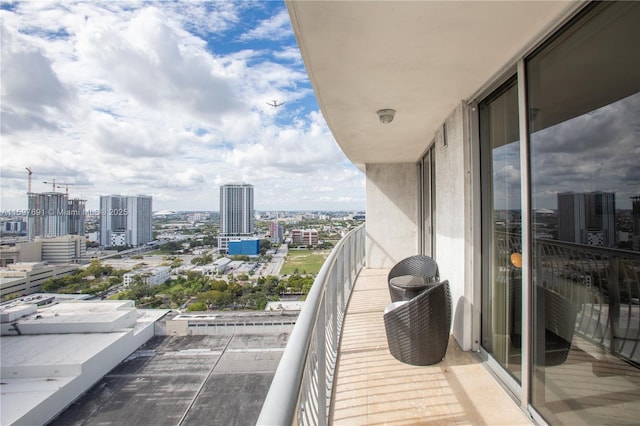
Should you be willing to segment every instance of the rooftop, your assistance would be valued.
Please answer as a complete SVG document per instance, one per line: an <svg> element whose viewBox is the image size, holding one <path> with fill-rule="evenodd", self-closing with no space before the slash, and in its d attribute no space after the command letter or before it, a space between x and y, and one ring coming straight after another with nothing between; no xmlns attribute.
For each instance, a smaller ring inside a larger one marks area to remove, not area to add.
<svg viewBox="0 0 640 426"><path fill-rule="evenodd" d="M157 336L153 338L105 376L82 397L51 422L49 426L92 425L151 425L254 424L288 338L288 332L282 334L218 336L205 335L177 337Z"/></svg>
<svg viewBox="0 0 640 426"><path fill-rule="evenodd" d="M85 391L92 384L153 335L155 321L167 312L162 310L137 310L131 301L105 302L73 301L56 303L37 307L27 302L23 305L30 309L22 309L17 305L9 303L3 313L2 336L0 346L2 365L0 370L2 381L2 407L0 425L44 423Z"/></svg>

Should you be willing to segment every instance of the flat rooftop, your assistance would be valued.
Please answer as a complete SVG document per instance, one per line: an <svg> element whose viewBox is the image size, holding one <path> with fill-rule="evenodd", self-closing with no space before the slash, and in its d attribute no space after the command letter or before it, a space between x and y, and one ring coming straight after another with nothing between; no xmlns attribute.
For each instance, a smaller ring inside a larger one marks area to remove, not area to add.
<svg viewBox="0 0 640 426"><path fill-rule="evenodd" d="M0 343L2 390L0 424L38 424L46 421L74 400L101 376L115 366L141 344L153 336L155 322L167 312L166 310L137 310L130 301L106 302L75 301L48 305L30 311L28 315L4 326L14 325L23 331L32 327L33 334L2 335ZM129 318L118 329L112 329L111 324L118 321L123 311ZM10 310L18 307L8 305ZM77 322L81 324L80 328L76 327Z"/></svg>
<svg viewBox="0 0 640 426"><path fill-rule="evenodd" d="M240 425L255 424L274 374L289 337L289 332L279 334L218 336L206 335L182 336L155 336L104 377L84 395L51 422L50 426L89 425L204 425Z"/></svg>

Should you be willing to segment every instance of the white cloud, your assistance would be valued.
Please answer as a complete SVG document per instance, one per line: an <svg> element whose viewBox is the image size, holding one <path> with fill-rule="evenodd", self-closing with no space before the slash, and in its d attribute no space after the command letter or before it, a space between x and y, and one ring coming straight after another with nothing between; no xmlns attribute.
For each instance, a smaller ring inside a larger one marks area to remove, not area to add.
<svg viewBox="0 0 640 426"><path fill-rule="evenodd" d="M40 49L18 34L15 30L2 26L1 30L2 44L1 42L2 82L1 100L2 108L2 134L37 128L56 129L60 126L56 121L60 119L65 110L66 103L72 98L73 91L62 83L52 68L51 62Z"/></svg>
<svg viewBox="0 0 640 426"><path fill-rule="evenodd" d="M255 28L241 36L241 40L267 39L268 40L280 40L290 36L292 32L288 13L284 10L271 18L263 21Z"/></svg>

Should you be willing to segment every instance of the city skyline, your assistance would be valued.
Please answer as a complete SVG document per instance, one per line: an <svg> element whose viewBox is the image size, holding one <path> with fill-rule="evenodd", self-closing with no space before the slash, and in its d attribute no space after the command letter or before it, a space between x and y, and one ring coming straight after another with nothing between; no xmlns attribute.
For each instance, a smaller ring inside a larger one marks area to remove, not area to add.
<svg viewBox="0 0 640 426"><path fill-rule="evenodd" d="M0 5L2 23L2 62L13 65L2 72L2 149L0 194L2 210L27 208L28 166L32 169L32 193L50 192L52 179L68 184L69 198L87 199L87 210L98 210L99 194L140 193L153 195L155 210L212 211L219 205L217 188L226 182L241 181L255 185L257 210L364 210L364 174L348 161L334 140L318 106L298 50L284 3L278 2L146 2L139 4L112 2L17 2Z"/></svg>

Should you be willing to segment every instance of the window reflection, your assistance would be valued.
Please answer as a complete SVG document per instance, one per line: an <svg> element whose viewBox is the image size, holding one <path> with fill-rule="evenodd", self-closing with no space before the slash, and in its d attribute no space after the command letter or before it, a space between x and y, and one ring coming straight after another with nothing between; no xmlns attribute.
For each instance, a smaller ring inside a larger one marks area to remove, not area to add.
<svg viewBox="0 0 640 426"><path fill-rule="evenodd" d="M533 343L532 400L534 406L549 422L570 424L635 423L640 416L640 212L640 29L640 4L618 2L594 5L562 34L541 48L527 63L527 91L529 99L532 225Z"/></svg>
<svg viewBox="0 0 640 426"><path fill-rule="evenodd" d="M515 77L479 105L481 139L482 177L488 184L483 187L482 241L484 255L482 297L482 345L514 378L519 383L521 379L521 332L522 324L521 301L521 223L521 181L517 86Z"/></svg>

